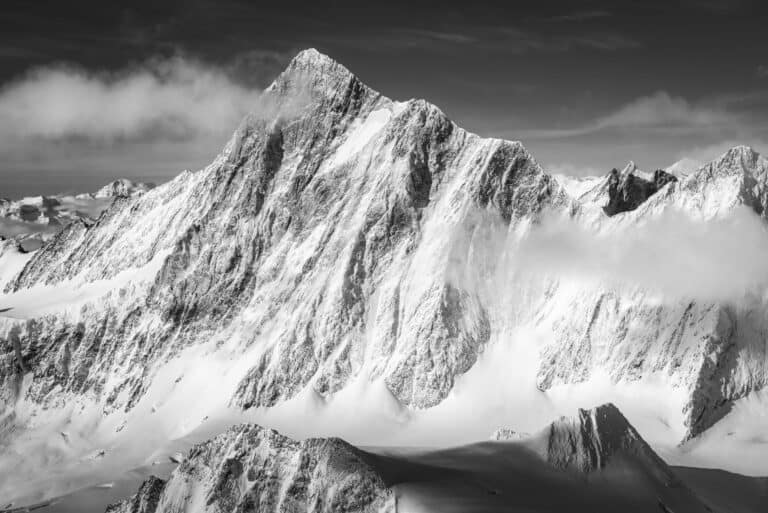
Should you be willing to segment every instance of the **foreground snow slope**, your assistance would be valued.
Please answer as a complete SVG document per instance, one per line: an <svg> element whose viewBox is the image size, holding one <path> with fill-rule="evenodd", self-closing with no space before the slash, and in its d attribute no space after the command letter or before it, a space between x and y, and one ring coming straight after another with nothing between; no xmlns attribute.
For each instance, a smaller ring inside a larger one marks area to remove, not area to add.
<svg viewBox="0 0 768 513"><path fill-rule="evenodd" d="M312 49L299 54L266 92L262 100L211 165L136 196L117 198L95 223L72 222L9 278L1 298L0 347L0 435L8 449L0 458L0 471L15 469L0 494L29 500L87 485L95 472L141 463L170 440L187 436L209 419L256 415L266 418L288 403L301 405L275 422L298 432L314 429L306 421L345 396L389 417L399 431L411 429L408 419L426 409L439 417L455 399L472 409L500 393L507 413L522 423L573 403L571 391L599 388L608 398L635 397L644 389L665 403L644 408L660 431L653 441L674 444L703 433L766 384L766 310L761 290L727 300L656 290L653 283L577 276L535 265L541 258L523 258L528 242L549 225L572 227L571 232L624 239L676 215L700 224L747 210L751 220L766 217L766 160L742 146L686 177L666 185L630 210L608 217L600 194L574 199L518 143L478 137L457 127L438 108L423 101L394 102L365 85L344 67ZM490 353L504 355L495 365L506 370L493 384L472 388L484 378L472 370ZM335 429L344 431L355 422L352 417L337 417ZM358 433L383 433L373 422ZM87 466L73 464L98 450ZM467 387L478 395L457 397Z"/></svg>
<svg viewBox="0 0 768 513"><path fill-rule="evenodd" d="M590 410L581 410L576 417L560 418L538 434L508 442L493 442L437 451L404 450L363 452L338 439L295 442L271 430L252 425L240 425L192 449L184 462L165 480L149 478L134 496L107 508L108 513L167 513L179 511L253 511L360 512L399 511L403 512L530 511L595 511L756 512L755 502L761 496L758 489L749 490L723 510L707 494L698 495L653 451L615 406L609 404ZM759 483L745 478L729 480L725 487L745 490ZM694 485L705 477L694 477Z"/></svg>

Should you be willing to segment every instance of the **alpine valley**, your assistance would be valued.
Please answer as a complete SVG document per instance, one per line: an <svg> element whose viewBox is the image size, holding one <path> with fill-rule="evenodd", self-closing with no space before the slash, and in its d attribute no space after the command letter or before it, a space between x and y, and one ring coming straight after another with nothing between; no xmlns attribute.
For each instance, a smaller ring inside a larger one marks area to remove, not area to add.
<svg viewBox="0 0 768 513"><path fill-rule="evenodd" d="M3 242L0 259L0 506L12 511L158 513L199 512L691 511L762 512L768 496L768 437L768 266L753 254L768 250L768 160L749 147L737 146L708 164L683 172L681 164L647 174L631 163L602 177L576 179L548 174L519 142L482 138L455 125L440 109L422 100L393 101L370 88L339 63L314 50L304 50L279 75L212 164L154 188L120 181L79 200L98 202L96 211L62 211L62 200L14 210L9 201L6 215L57 218L36 247L23 247L18 230ZM712 259L731 261L734 273L719 273Z"/></svg>

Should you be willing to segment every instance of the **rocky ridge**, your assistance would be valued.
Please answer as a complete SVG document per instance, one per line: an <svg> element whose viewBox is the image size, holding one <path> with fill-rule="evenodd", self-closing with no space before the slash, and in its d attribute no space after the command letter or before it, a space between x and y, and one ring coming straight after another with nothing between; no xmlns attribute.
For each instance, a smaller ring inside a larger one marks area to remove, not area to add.
<svg viewBox="0 0 768 513"><path fill-rule="evenodd" d="M286 512L299 511L311 513L392 513L396 510L394 493L386 485L375 469L367 463L365 453L339 439L310 439L299 442L290 439L274 431L254 425L242 425L231 428L217 437L194 447L166 481L153 477L143 483L136 495L107 508L107 513L173 513L181 511L210 512Z"/></svg>
<svg viewBox="0 0 768 513"><path fill-rule="evenodd" d="M666 465L623 415L615 405L608 403L589 410L579 409L576 417L561 417L544 430L543 435L546 440L546 449L544 457L549 464L561 470L571 470L586 473L597 471L606 466L612 458L622 455L629 455L642 460L650 468L664 469L671 474Z"/></svg>
<svg viewBox="0 0 768 513"><path fill-rule="evenodd" d="M277 114L271 118L248 117L215 163L199 173L186 174L135 199L118 199L93 226L73 222L36 255L5 289L8 294L35 286L56 286L74 275L85 281L108 280L129 269L160 261L160 270L143 284L134 283L132 296L117 294L98 305L86 305L75 322L53 317L27 320L21 332L22 355L36 376L26 396L43 404L61 392L96 392L106 400L107 410L132 407L141 397L157 368L185 348L211 338L235 338L244 348L258 344L263 348L234 395L233 402L244 407L269 406L292 396L309 384L322 396L338 390L365 366L373 379L381 375L400 402L419 408L435 405L450 391L454 378L470 368L490 333L488 317L476 296L449 283L450 261L471 251L471 241L462 235L476 230L476 210L492 212L505 223L517 223L567 199L557 183L543 171L519 143L483 139L459 129L435 107L423 101L393 102L364 85L344 67L313 50L299 54L266 93ZM19 378L11 357L3 374L6 398ZM234 326L247 317L247 328L233 333ZM62 364L62 339L71 358ZM282 115L304 102L299 114ZM379 306L369 304L375 292Z"/></svg>
<svg viewBox="0 0 768 513"><path fill-rule="evenodd" d="M737 305L676 298L660 301L657 294L637 286L617 287L602 283L576 287L557 275L532 283L519 275L500 286L498 269L510 261L497 257L492 236L502 233L504 242L522 239L548 216L558 216L597 230L624 230L676 208L697 219L712 219L744 206L765 218L767 161L748 147L738 147L684 178L661 185L641 202L632 194L633 209L607 216L601 194L572 199L518 142L481 138L458 127L436 107L420 99L396 103L370 88L340 64L312 49L300 53L265 93L261 109L246 119L211 166L132 197L119 195L95 222L72 222L34 254L19 272L8 278L1 305L13 314L0 319L0 412L23 432L36 411L57 411L65 406L96 404L106 418L132 411L156 384L161 370L198 348L203 356L226 353L237 356L231 388L222 389L222 399L235 409L270 408L307 391L327 399L357 379L382 381L400 405L417 410L441 404L490 343L504 343L510 324L544 326L552 336L541 344L536 386L543 390L590 381L597 372L606 372L613 383L633 383L661 375L670 389L684 391L685 439L701 434L725 415L736 400L764 387L768 379L765 307L752 301ZM70 290L97 290L75 303L39 311L18 301L35 291L51 296ZM191 377L173 376L173 390L183 390ZM500 289L508 301L499 308Z"/></svg>

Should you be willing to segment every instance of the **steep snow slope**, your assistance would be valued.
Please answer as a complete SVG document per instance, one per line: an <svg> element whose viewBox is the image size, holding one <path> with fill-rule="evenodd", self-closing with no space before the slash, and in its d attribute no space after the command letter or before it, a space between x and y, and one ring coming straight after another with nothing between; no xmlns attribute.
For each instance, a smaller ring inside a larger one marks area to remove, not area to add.
<svg viewBox="0 0 768 513"><path fill-rule="evenodd" d="M765 310L758 295L734 304L663 295L641 283L578 279L552 271L528 272L518 252L551 218L593 233L632 234L649 221L680 209L697 221L726 216L742 204L764 217L766 161L746 148L738 148L683 180L667 184L630 211L607 217L596 199L574 199L534 161L520 143L481 138L456 126L437 108L423 101L393 102L362 83L343 66L311 49L295 58L211 165L132 198L119 196L94 224L74 222L39 250L7 284L1 297L0 385L1 435L8 449L0 458L0 471L16 470L0 488L0 495L16 498L57 493L88 484L89 472L141 463L170 439L187 436L208 418L256 415L267 418L290 402L301 413L286 416L296 430L313 429L305 421L346 395L375 410L384 410L403 431L423 408L440 415L442 405L458 401L470 410L491 395L488 387L476 387L472 399L456 397L486 354L503 354L510 375L489 386L494 393L517 394L504 381L519 385L526 401L508 406L517 416L524 405L538 405L534 418L570 402L562 396L600 381L606 394L651 389L665 398L663 442L673 444L703 432L729 411L734 401L764 387L766 379ZM71 476L59 488L39 491L63 475ZM88 467L72 463L98 450ZM351 416L338 419L338 427L353 423ZM526 338L528 328L544 336ZM374 396L354 393L375 390Z"/></svg>

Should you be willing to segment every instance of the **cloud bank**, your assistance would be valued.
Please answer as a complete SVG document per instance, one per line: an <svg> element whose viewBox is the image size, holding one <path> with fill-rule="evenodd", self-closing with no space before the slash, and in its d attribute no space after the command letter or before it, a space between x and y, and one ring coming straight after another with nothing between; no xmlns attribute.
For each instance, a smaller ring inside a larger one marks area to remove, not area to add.
<svg viewBox="0 0 768 513"><path fill-rule="evenodd" d="M17 140L32 139L52 140L83 139L102 141L156 139L176 140L233 131L240 119L256 105L260 92L237 85L224 71L197 61L178 57L164 60L153 60L120 73L97 73L74 67L58 66L38 68L0 89L0 126L4 137Z"/></svg>
<svg viewBox="0 0 768 513"><path fill-rule="evenodd" d="M703 222L694 220L679 211L669 211L657 218L636 226L605 234L601 234L570 220L550 219L535 227L511 254L511 262L514 268L523 272L569 277L591 281L603 281L618 285L640 286L669 296L718 301L738 301L747 293L768 286L768 232L759 218L745 208L736 211L731 217Z"/></svg>
<svg viewBox="0 0 768 513"><path fill-rule="evenodd" d="M252 51L218 67L185 57L157 58L114 72L89 71L78 67L59 65L37 68L0 87L0 172L4 176L0 196L14 198L37 194L75 193L93 191L114 179L127 177L139 181L162 182L187 169L195 171L209 164L221 150L246 116L265 117L291 117L304 108L309 96L298 94L296 101L277 104L272 96L262 94L258 83L264 83L265 72L282 56Z"/></svg>
<svg viewBox="0 0 768 513"><path fill-rule="evenodd" d="M731 128L738 125L738 119L735 115L716 105L695 104L682 97L672 95L664 91L658 91L651 95L638 98L584 125L566 129L533 130L528 132L527 136L537 138L562 138L588 135L600 132L619 131L628 131L675 135L684 135L704 132L709 133L726 128Z"/></svg>

